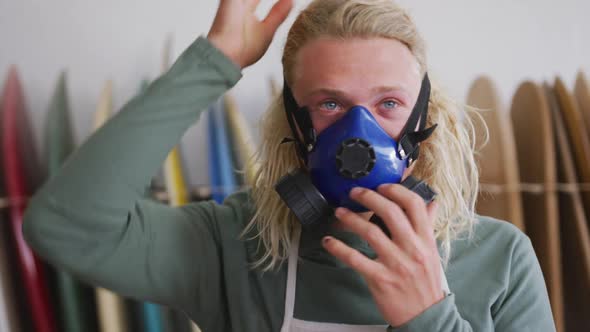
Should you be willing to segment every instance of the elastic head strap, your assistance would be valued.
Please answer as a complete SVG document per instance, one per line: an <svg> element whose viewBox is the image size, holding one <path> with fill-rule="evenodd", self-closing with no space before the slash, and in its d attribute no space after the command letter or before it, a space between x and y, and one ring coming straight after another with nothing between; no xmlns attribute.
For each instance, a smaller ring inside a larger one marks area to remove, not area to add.
<svg viewBox="0 0 590 332"><path fill-rule="evenodd" d="M407 161L408 168L419 156L419 144L430 137L436 128L436 124L425 130L428 114L429 103L431 91L431 84L427 73L423 79L421 89L416 104L413 109L404 128L401 133L398 148L399 157ZM415 129L418 125L418 130Z"/></svg>
<svg viewBox="0 0 590 332"><path fill-rule="evenodd" d="M307 163L307 154L314 148L316 141L316 134L307 108L300 108L297 103L289 86L286 81L284 81L283 90L283 100L288 122L292 132L293 138L285 138L282 143L291 142L296 143L298 153L305 163ZM303 137L301 139L298 131L298 127Z"/></svg>

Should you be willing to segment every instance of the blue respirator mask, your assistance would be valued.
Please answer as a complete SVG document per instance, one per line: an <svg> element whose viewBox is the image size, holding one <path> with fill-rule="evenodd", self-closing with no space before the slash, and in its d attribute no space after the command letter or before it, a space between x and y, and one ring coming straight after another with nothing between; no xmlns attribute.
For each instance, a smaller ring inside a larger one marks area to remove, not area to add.
<svg viewBox="0 0 590 332"><path fill-rule="evenodd" d="M282 143L291 142L296 144L298 155L307 167L289 173L278 181L275 188L283 200L304 226L312 226L324 223L332 219L334 207L345 207L357 212L366 212L366 208L348 198L350 190L355 187L362 187L374 190L381 184L390 183L400 183L421 196L425 201L430 202L435 196L434 191L425 183L411 176L401 181L403 173L419 157L419 144L432 135L437 125L425 129L431 88L428 76L425 74L417 102L411 113L398 141L389 136L367 109L362 106L354 106L341 118L316 136L308 109L297 105L289 86L285 83L283 91L284 103L288 121L294 138L285 138ZM382 222L375 216L372 220L386 231Z"/></svg>

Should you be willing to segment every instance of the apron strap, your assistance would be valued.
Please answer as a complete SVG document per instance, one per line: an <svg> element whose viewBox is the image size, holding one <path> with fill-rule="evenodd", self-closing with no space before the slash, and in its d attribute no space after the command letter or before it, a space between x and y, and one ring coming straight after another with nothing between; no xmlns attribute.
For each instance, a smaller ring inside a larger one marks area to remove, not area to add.
<svg viewBox="0 0 590 332"><path fill-rule="evenodd" d="M290 251L289 249L288 266L285 300L284 317L282 327L280 332L289 332L289 329L293 321L296 290L296 283L298 259L298 254L300 241L301 229L297 226L293 232L292 237ZM441 285L446 297L450 294L449 287L441 261Z"/></svg>
<svg viewBox="0 0 590 332"><path fill-rule="evenodd" d="M280 332L288 332L293 319L296 288L296 282L298 258L299 245L301 230L299 227L295 227L292 236L291 246L290 248L288 260L288 269L285 300L285 304L283 324Z"/></svg>

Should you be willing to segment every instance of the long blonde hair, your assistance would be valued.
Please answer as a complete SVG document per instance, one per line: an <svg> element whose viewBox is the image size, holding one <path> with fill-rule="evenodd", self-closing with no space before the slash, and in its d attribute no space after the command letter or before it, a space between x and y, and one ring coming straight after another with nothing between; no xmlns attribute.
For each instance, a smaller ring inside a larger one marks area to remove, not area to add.
<svg viewBox="0 0 590 332"><path fill-rule="evenodd" d="M433 83L429 105L428 126L437 123L438 127L430 138L421 144L420 158L416 162L412 174L425 181L438 193L439 211L435 226L435 235L442 247L442 258L446 265L450 256L450 242L466 230L470 233L475 219L474 208L478 190L478 173L474 158L473 125L467 116L461 122L461 114L464 109L447 97L437 85ZM381 37L400 41L408 47L417 60L424 75L427 68L424 42L408 14L390 0L315 0L299 15L289 32L282 59L284 78L292 87L296 54L306 43L319 37L327 37L344 39ZM250 184L255 213L243 234L253 230L265 249L254 266L264 265L265 270L272 269L285 259L289 250L292 232L300 224L274 190L274 186L279 179L290 171L302 166L294 144L280 144L283 138L292 136L286 117L282 94L278 94L263 117L261 125L261 146L246 167L256 168L255 175Z"/></svg>

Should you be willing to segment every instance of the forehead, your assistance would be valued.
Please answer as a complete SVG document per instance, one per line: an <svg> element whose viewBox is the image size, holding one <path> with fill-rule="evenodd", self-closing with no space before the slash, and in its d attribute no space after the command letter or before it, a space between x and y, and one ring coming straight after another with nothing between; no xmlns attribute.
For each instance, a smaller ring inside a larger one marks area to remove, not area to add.
<svg viewBox="0 0 590 332"><path fill-rule="evenodd" d="M401 87L406 90L410 96L417 96L421 82L419 65L416 59L406 45L397 40L381 38L365 38L339 39L323 37L309 42L300 49L296 56L293 87L300 94L319 88L333 88L347 90L352 93L359 92L378 86L392 86Z"/></svg>

